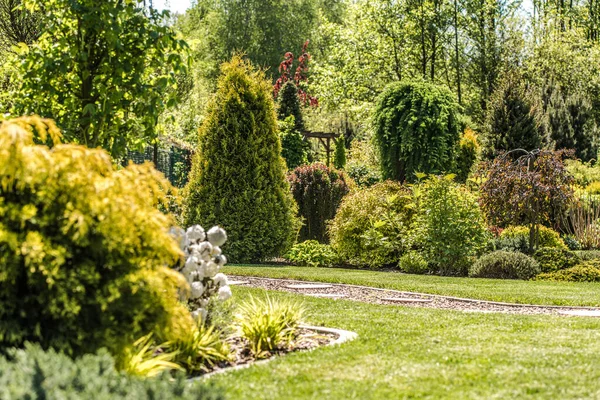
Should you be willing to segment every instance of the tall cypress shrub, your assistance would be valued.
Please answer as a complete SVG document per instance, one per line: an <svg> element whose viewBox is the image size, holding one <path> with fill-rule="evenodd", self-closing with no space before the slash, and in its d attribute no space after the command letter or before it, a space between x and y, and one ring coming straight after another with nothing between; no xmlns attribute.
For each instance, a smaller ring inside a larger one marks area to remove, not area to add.
<svg viewBox="0 0 600 400"><path fill-rule="evenodd" d="M389 85L384 89L377 102L374 116L375 126L375 143L379 151L383 178L401 181L414 180L417 172L437 174L452 171L455 153L460 136L458 122L457 104L451 92L446 88L423 82L397 82Z"/></svg>
<svg viewBox="0 0 600 400"><path fill-rule="evenodd" d="M236 55L230 62L223 64L216 94L208 109L207 116L199 132L199 147L193 163L190 181L184 192L184 221L186 225L199 224L206 226L220 225L227 231L229 238L225 252L233 262L256 262L283 254L293 244L299 225L296 215L296 207L285 177L285 164L282 158L275 109L271 93L272 89L263 72L254 70L250 63Z"/></svg>

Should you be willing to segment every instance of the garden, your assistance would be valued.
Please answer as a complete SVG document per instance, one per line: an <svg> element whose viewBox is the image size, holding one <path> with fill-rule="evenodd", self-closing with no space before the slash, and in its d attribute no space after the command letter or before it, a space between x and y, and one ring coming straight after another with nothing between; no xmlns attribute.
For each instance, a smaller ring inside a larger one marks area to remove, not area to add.
<svg viewBox="0 0 600 400"><path fill-rule="evenodd" d="M482 398L588 399L600 397L600 163L600 51L597 8L592 2L526 4L516 1L249 0L185 1L185 13L172 13L150 0L0 0L0 399L295 399Z"/></svg>

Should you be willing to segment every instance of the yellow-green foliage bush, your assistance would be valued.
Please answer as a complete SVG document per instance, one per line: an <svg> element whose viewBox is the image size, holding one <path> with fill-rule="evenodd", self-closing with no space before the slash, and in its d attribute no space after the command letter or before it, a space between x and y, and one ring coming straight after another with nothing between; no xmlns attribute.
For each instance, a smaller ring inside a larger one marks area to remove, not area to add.
<svg viewBox="0 0 600 400"><path fill-rule="evenodd" d="M552 272L539 274L536 278L536 280L552 281L579 282L600 282L600 263L593 261L587 261L576 266L561 270Z"/></svg>
<svg viewBox="0 0 600 400"><path fill-rule="evenodd" d="M53 122L35 117L29 117L3 122L0 126L0 349L9 346L22 346L25 341L38 342L44 347L54 347L75 355L91 352L105 346L115 353L152 331L158 340L170 340L191 327L193 322L188 311L178 303L178 295L189 289L183 277L169 268L179 262L182 255L177 243L167 234L172 222L170 218L154 208L168 182L149 165L132 165L118 172L114 170L109 155L103 150L91 150L81 146L60 144L60 133ZM42 145L36 145L33 141L56 144L52 149Z"/></svg>
<svg viewBox="0 0 600 400"><path fill-rule="evenodd" d="M538 248L549 247L568 249L564 242L560 237L559 233L545 226L539 226L539 239ZM511 226L502 231L499 238L524 238L529 245L529 227L525 226Z"/></svg>
<svg viewBox="0 0 600 400"><path fill-rule="evenodd" d="M456 167L457 181L465 183L472 169L478 158L481 151L481 147L479 143L477 134L471 129L467 128L462 135L460 140L459 145L456 163Z"/></svg>
<svg viewBox="0 0 600 400"><path fill-rule="evenodd" d="M340 255L342 260L359 265L365 265L376 268L397 263L401 255L410 248L411 226L416 213L412 193L409 188L393 181L387 181L351 193L344 197L336 215L330 225L330 236L332 248Z"/></svg>

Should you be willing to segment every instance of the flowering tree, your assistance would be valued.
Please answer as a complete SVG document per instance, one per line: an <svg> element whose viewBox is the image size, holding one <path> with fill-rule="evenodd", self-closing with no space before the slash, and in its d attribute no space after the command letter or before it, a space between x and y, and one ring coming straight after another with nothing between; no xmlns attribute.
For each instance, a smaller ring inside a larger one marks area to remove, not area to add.
<svg viewBox="0 0 600 400"><path fill-rule="evenodd" d="M195 320L205 322L208 313L207 308L211 298L216 297L222 301L229 299L232 295L227 278L223 273L219 273L220 268L226 264L227 260L220 248L227 240L226 232L222 228L214 227L207 232L198 224L189 228L184 232L177 233L181 242L186 258L185 266L180 272L184 275L191 287L190 305L194 308L192 315Z"/></svg>
<svg viewBox="0 0 600 400"><path fill-rule="evenodd" d="M298 89L298 96L302 104L305 105L309 104L310 106L314 107L318 106L318 99L315 97L310 95L303 89L301 84L308 80L308 63L311 57L307 49L309 42L307 39L302 48L302 54L298 59L298 64L294 73L293 78L291 75L294 62L294 54L290 52L285 53L284 60L280 63L279 70L281 75L276 82L274 86L274 96L277 100L280 91L286 82L292 80Z"/></svg>

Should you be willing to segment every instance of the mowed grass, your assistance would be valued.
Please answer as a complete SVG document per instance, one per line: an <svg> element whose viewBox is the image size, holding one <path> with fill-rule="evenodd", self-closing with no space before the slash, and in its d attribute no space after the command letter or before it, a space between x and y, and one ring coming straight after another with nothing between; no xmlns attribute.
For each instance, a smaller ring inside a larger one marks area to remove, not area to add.
<svg viewBox="0 0 600 400"><path fill-rule="evenodd" d="M374 305L350 301L313 298L287 293L268 292L276 298L290 297L302 299L310 312L307 322L317 325L347 329L359 333L359 339L336 347L320 348L311 352L292 353L265 364L209 378L225 388L228 398L237 399L485 399L600 399L600 319L589 318L470 313L421 308ZM237 302L249 295L263 295L263 290L235 287L234 296Z"/></svg>
<svg viewBox="0 0 600 400"><path fill-rule="evenodd" d="M301 280L351 284L415 292L512 303L546 305L593 306L600 306L600 283L575 283L531 281L444 277L427 275L413 275L394 272L384 272L348 269L277 266L253 266L234 265L225 267L224 272L228 274L263 277L295 279Z"/></svg>

